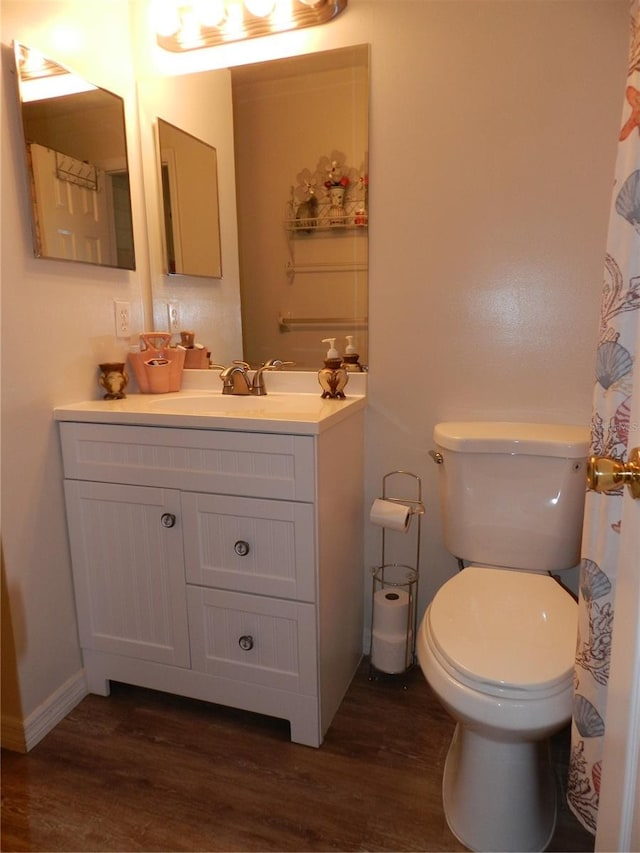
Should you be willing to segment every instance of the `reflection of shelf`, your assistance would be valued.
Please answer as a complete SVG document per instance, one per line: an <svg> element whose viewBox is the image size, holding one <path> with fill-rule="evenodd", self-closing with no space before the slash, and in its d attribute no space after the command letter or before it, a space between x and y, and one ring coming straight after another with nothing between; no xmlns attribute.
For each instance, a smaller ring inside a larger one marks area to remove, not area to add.
<svg viewBox="0 0 640 853"><path fill-rule="evenodd" d="M368 227L367 222L356 223L353 216L345 216L344 222L336 223L332 223L328 220L314 219L288 219L284 222L286 230L301 235L325 231L341 231L350 230L366 232Z"/></svg>
<svg viewBox="0 0 640 853"><path fill-rule="evenodd" d="M360 262L330 263L332 262L320 262L304 264L296 264L290 261L286 265L286 270L288 275L292 276L299 273L339 272L367 271L368 265L366 261Z"/></svg>
<svg viewBox="0 0 640 853"><path fill-rule="evenodd" d="M287 231L302 235L320 232L332 232L350 230L366 232L368 227L368 216L362 200L345 200L344 207L345 215L338 220L331 212L331 203L327 199L318 201L317 208L317 215L312 218L300 218L295 215L301 205L295 206L292 202L287 207L287 217L284 221L284 226Z"/></svg>
<svg viewBox="0 0 640 853"><path fill-rule="evenodd" d="M340 318L329 317L307 318L303 317L297 318L280 315L279 322L280 331L286 331L312 329L333 328L364 329L368 328L368 318L364 317Z"/></svg>

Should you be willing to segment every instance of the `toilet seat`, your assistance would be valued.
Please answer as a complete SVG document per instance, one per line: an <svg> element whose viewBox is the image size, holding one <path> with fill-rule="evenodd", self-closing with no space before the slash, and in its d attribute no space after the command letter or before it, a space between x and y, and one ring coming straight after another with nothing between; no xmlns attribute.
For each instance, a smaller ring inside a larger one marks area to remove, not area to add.
<svg viewBox="0 0 640 853"><path fill-rule="evenodd" d="M443 668L456 680L482 693L516 699L542 698L565 689L572 680L577 630L577 604L555 580L547 575L504 569L487 568L471 565L443 585L436 594L427 612L428 640L434 654Z"/></svg>

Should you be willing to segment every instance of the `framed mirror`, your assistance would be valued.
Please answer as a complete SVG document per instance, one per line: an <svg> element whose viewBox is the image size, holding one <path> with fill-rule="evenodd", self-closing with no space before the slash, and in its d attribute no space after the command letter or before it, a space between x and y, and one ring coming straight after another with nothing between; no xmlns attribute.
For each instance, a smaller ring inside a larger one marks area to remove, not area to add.
<svg viewBox="0 0 640 853"><path fill-rule="evenodd" d="M62 66L21 43L14 43L14 47L32 212L32 230L35 256L39 258L65 260L130 270L136 269L123 99L89 83Z"/></svg>
<svg viewBox="0 0 640 853"><path fill-rule="evenodd" d="M158 123L158 158L160 169L164 226L165 271L169 274L222 278L217 171L217 153L214 147L159 118Z"/></svg>

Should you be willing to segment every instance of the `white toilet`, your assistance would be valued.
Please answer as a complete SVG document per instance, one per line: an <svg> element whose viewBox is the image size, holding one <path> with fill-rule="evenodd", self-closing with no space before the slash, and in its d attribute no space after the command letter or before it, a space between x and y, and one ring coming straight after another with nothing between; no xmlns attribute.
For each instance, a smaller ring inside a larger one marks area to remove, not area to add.
<svg viewBox="0 0 640 853"><path fill-rule="evenodd" d="M548 737L570 721L577 628L577 603L550 574L579 563L589 433L587 428L561 425L474 422L441 423L435 427L436 461L440 462L440 493L445 546L467 566L439 589L424 616L416 638L418 660L427 681L457 724L444 769L442 802L451 831L466 846L475 851L543 851L553 835L556 817L556 784L550 763Z"/></svg>

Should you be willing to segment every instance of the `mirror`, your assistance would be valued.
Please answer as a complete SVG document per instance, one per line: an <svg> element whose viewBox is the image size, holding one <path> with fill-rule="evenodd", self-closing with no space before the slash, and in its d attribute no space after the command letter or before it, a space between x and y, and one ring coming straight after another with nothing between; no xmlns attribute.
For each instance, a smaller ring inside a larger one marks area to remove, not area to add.
<svg viewBox="0 0 640 853"><path fill-rule="evenodd" d="M153 276L154 317L158 330L166 329L167 303L181 302L181 318L211 352L213 361L225 363L240 357L255 366L273 357L295 362L296 369L319 369L328 347L321 339L336 336L336 345L343 353L347 335L353 335L361 363L368 361L368 233L366 216L356 226L353 215L343 226L307 229L291 228L291 214L304 200L311 179L316 181L316 193L329 196L320 178L337 158L350 178L345 207L350 212L356 199L364 201L361 183L368 171L369 46L363 45L236 67L142 81L139 87L142 131L160 116L217 149L218 158L223 277L218 284L183 281L179 292L169 277ZM234 342L230 331L237 328Z"/></svg>
<svg viewBox="0 0 640 853"><path fill-rule="evenodd" d="M123 99L88 83L65 68L22 44L14 43L14 49L32 207L32 227L35 257L66 260L131 270L135 269L135 260Z"/></svg>
<svg viewBox="0 0 640 853"><path fill-rule="evenodd" d="M222 277L220 244L216 149L162 119L158 119L158 156L160 165L164 226L165 270L168 274L217 277Z"/></svg>
<svg viewBox="0 0 640 853"><path fill-rule="evenodd" d="M363 45L231 69L233 100L238 232L244 357L250 364L260 364L275 356L293 362L301 369L319 369L329 348L323 339L336 337L336 347L343 355L348 334L353 337L362 364L368 361L367 317L368 313L368 219L356 225L354 213L366 208L364 181L368 173L368 46ZM337 217L329 217L331 185L345 181L346 189ZM317 200L310 218L305 212L311 199ZM307 226L298 229L296 217Z"/></svg>

